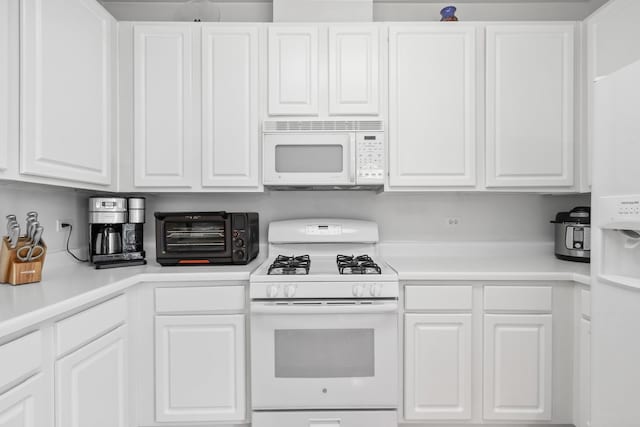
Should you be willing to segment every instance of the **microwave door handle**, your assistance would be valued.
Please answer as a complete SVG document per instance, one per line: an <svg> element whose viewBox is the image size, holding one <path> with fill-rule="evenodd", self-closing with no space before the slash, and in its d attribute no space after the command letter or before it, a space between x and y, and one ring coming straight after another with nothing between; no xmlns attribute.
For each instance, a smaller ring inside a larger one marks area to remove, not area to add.
<svg viewBox="0 0 640 427"><path fill-rule="evenodd" d="M355 185L356 183L356 133L350 133L350 180L351 184Z"/></svg>
<svg viewBox="0 0 640 427"><path fill-rule="evenodd" d="M396 301L376 304L347 304L343 305L325 304L310 305L304 304L299 305L293 304L282 304L282 305L266 303L255 303L251 304L251 313L260 314L282 315L305 314L369 314L392 313L398 311L398 305Z"/></svg>

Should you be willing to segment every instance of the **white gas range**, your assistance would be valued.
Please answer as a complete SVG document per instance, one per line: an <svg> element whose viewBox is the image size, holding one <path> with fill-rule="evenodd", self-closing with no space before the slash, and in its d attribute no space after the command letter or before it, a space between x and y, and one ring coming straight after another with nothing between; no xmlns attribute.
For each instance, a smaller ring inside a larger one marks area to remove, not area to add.
<svg viewBox="0 0 640 427"><path fill-rule="evenodd" d="M310 219L273 222L269 227L269 257L252 275L250 281L251 311L251 350L253 425L257 427L307 427L316 425L326 427L389 427L397 425L398 385L398 279L394 270L377 255L378 229L374 222L338 219Z"/></svg>

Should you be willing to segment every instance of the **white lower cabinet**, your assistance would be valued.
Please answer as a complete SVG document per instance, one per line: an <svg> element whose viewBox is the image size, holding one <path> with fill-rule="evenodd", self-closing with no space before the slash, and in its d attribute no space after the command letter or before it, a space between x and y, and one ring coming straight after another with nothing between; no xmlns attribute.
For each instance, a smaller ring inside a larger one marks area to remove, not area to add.
<svg viewBox="0 0 640 427"><path fill-rule="evenodd" d="M472 368L471 360L472 346L472 314L405 314L405 394L404 398L405 416L406 420L467 420L471 418Z"/></svg>
<svg viewBox="0 0 640 427"><path fill-rule="evenodd" d="M240 421L245 419L245 317L242 313L233 315L192 315L156 316L155 322L156 402L156 422Z"/></svg>
<svg viewBox="0 0 640 427"><path fill-rule="evenodd" d="M39 373L21 384L0 395L0 427L53 427L53 420L51 406L52 398L50 392L50 383L44 373Z"/></svg>
<svg viewBox="0 0 640 427"><path fill-rule="evenodd" d="M128 427L127 409L128 405L128 379L126 358L127 342L127 326L120 327L95 340L56 362L55 368L56 392L56 417L58 426L71 427Z"/></svg>
<svg viewBox="0 0 640 427"><path fill-rule="evenodd" d="M530 421L551 420L552 386L552 314L485 314L484 319L484 418L490 420L525 420Z"/></svg>

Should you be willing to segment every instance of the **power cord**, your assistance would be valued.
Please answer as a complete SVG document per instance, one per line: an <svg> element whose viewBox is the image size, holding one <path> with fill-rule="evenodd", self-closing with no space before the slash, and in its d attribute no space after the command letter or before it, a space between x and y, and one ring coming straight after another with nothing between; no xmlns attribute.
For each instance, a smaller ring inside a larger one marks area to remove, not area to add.
<svg viewBox="0 0 640 427"><path fill-rule="evenodd" d="M69 231L66 244L66 251L75 259L80 262L89 262L88 258L87 260L83 259L80 258L70 251L69 247L70 239L72 232L73 228L71 224L67 223L62 223L61 226L63 228L69 228Z"/></svg>

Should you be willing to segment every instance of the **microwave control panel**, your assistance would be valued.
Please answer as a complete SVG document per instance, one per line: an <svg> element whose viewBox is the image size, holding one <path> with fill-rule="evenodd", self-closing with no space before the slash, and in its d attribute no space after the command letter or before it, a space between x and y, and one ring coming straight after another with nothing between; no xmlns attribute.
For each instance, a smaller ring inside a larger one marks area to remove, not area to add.
<svg viewBox="0 0 640 427"><path fill-rule="evenodd" d="M356 133L356 171L357 175L356 180L356 185L383 185L384 181L385 159L384 132L375 132L365 133Z"/></svg>

